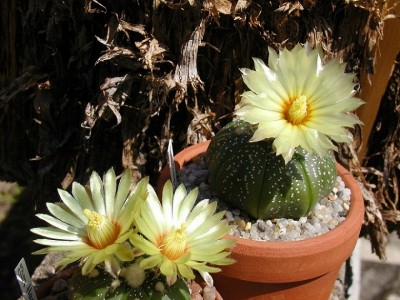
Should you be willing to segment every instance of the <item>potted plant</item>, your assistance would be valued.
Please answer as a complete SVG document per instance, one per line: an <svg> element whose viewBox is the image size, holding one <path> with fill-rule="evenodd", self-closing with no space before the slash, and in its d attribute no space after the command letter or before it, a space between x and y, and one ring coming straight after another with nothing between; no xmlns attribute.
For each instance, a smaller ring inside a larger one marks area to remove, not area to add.
<svg viewBox="0 0 400 300"><path fill-rule="evenodd" d="M195 280L195 270L209 282L209 272L217 272L221 270L215 266L231 264L233 260L227 257L230 253L226 251L235 241L221 238L230 230L226 220L222 220L223 212L215 213L216 205L205 200L195 204L198 191L193 189L189 194L183 185L179 186L174 193L171 182L166 182L163 191L163 200L162 205L146 177L133 185L129 170L124 171L118 185L115 171L111 168L105 175L103 181L95 171L91 174L89 186L85 187L75 181L72 186L72 194L60 189L59 194L62 202L46 204L51 215L39 214L37 216L52 226L30 229L34 233L45 237L34 242L47 246L33 254L45 254L53 252L64 252L65 256L58 262L59 269L78 262L78 268L69 281L69 299L191 299L187 280ZM221 298L216 292L216 300Z"/></svg>
<svg viewBox="0 0 400 300"><path fill-rule="evenodd" d="M254 59L255 70L243 69L243 80L250 90L244 92L235 113L238 118L223 128L211 141L184 150L175 157L175 162L179 169L195 156L206 152L206 158L210 174L209 179L212 188L221 199L246 212L255 219L276 218L299 218L307 214L321 198L331 192L337 174L341 176L347 187L351 189L351 205L345 221L332 231L310 239L290 242L269 242L238 239L231 256L237 263L223 268L223 272L215 276L216 285L222 296L228 299L328 299L341 265L350 256L358 238L364 214L363 200L358 186L351 174L335 162L332 151L337 149L336 143L352 143L352 137L347 128L359 123L358 118L350 113L363 102L355 97L353 75L344 73L344 65L335 60L322 64L321 48L311 49L308 44L295 46L291 51L285 49L278 54L270 48L268 67L259 59ZM160 177L159 186L168 175L168 170L164 169Z"/></svg>

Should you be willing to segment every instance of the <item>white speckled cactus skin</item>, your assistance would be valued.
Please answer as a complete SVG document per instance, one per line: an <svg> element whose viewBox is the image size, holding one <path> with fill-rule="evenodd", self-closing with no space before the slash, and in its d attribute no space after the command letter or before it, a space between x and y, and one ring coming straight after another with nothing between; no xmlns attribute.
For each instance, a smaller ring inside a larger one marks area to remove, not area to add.
<svg viewBox="0 0 400 300"><path fill-rule="evenodd" d="M81 275L81 270L77 270L69 281L69 299L74 300L86 300L109 299L127 300L136 299L150 299L154 300L171 299L181 299L183 300L190 299L190 293L185 281L183 279L179 278L176 283L169 287L163 276L156 276L154 272L148 272L144 281L140 286L134 287L128 285L126 280L120 277L120 279L115 279L108 274L101 270L99 270L99 275L90 277Z"/></svg>
<svg viewBox="0 0 400 300"><path fill-rule="evenodd" d="M272 147L272 141L268 140L257 142L248 142L255 131L255 127L245 122L240 120L232 122L226 126L215 136L211 142L206 155L207 162L210 173L210 183L214 192L223 200L240 209L245 211L252 217L261 219L282 218L299 218L307 214L321 198L329 194L334 184L337 175L334 158L328 155L322 158L314 153L309 153L301 148L297 148L292 160L286 164L281 156L277 156Z"/></svg>

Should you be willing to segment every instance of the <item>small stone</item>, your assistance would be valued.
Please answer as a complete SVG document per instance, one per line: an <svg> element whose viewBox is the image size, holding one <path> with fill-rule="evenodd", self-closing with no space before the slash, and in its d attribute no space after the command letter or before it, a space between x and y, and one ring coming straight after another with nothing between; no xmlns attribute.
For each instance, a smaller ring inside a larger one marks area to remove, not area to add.
<svg viewBox="0 0 400 300"><path fill-rule="evenodd" d="M337 197L337 195L332 193L327 196L327 197L329 201L332 201L336 199Z"/></svg>
<svg viewBox="0 0 400 300"><path fill-rule="evenodd" d="M226 211L225 215L226 219L230 222L233 222L234 220L234 218L232 212L228 210L229 211Z"/></svg>
<svg viewBox="0 0 400 300"><path fill-rule="evenodd" d="M191 300L203 300L203 297L199 294L195 294L193 295L192 293L191 298Z"/></svg>
<svg viewBox="0 0 400 300"><path fill-rule="evenodd" d="M346 196L350 196L351 192L351 190L347 188L344 188L343 191L343 195Z"/></svg>
<svg viewBox="0 0 400 300"><path fill-rule="evenodd" d="M245 227L244 230L249 231L251 228L251 222L247 222Z"/></svg>
<svg viewBox="0 0 400 300"><path fill-rule="evenodd" d="M197 283L195 281L191 281L190 287L192 298L192 300L194 295L199 295L202 290L201 286Z"/></svg>
<svg viewBox="0 0 400 300"><path fill-rule="evenodd" d="M240 219L236 221L237 226L241 229L244 230L246 227L246 222L244 220Z"/></svg>
<svg viewBox="0 0 400 300"><path fill-rule="evenodd" d="M340 198L343 200L347 202L350 201L350 196L344 195Z"/></svg>
<svg viewBox="0 0 400 300"><path fill-rule="evenodd" d="M229 234L235 237L240 237L240 231L236 229L236 230L233 231L233 233Z"/></svg>
<svg viewBox="0 0 400 300"><path fill-rule="evenodd" d="M272 221L271 220L267 220L265 223L268 227L272 227L273 225Z"/></svg>
<svg viewBox="0 0 400 300"><path fill-rule="evenodd" d="M216 296L216 288L213 286L208 286L208 285L204 287L203 292L203 300L215 300Z"/></svg>
<svg viewBox="0 0 400 300"><path fill-rule="evenodd" d="M280 228L279 233L280 236L284 236L286 234L287 230L285 227L281 227L283 228Z"/></svg>
<svg viewBox="0 0 400 300"><path fill-rule="evenodd" d="M347 211L348 211L350 207L349 206L345 201L343 204L343 208Z"/></svg>
<svg viewBox="0 0 400 300"><path fill-rule="evenodd" d="M255 240L259 240L260 238L260 237L257 226L251 226L250 233L250 239Z"/></svg>
<svg viewBox="0 0 400 300"><path fill-rule="evenodd" d="M258 230L262 231L260 232L265 232L266 226L264 222L258 222L257 225Z"/></svg>
<svg viewBox="0 0 400 300"><path fill-rule="evenodd" d="M312 224L308 223L306 223L305 226L306 230L311 231L309 232L314 232L314 226Z"/></svg>
<svg viewBox="0 0 400 300"><path fill-rule="evenodd" d="M238 216L239 216L241 212L240 209L233 209L232 211L233 215Z"/></svg>
<svg viewBox="0 0 400 300"><path fill-rule="evenodd" d="M307 222L307 217L301 217L299 220L300 224L304 224L303 225Z"/></svg>
<svg viewBox="0 0 400 300"><path fill-rule="evenodd" d="M241 237L245 239L249 239L250 237L250 233L245 231L242 231Z"/></svg>
<svg viewBox="0 0 400 300"><path fill-rule="evenodd" d="M58 279L54 284L52 288L52 290L54 293L58 293L68 289L68 282L66 280L62 279Z"/></svg>

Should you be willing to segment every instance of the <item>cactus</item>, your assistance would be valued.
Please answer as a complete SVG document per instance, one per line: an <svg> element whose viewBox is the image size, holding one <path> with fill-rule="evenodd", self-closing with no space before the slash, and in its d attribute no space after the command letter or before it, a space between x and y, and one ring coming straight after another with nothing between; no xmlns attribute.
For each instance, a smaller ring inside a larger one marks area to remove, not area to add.
<svg viewBox="0 0 400 300"><path fill-rule="evenodd" d="M122 277L120 281L116 280L104 271L100 270L98 276L83 276L80 269L78 269L69 281L69 298L73 300L93 300L101 299L130 300L134 299L153 300L158 300L191 299L190 293L187 284L183 279L179 278L172 286L168 286L164 276L156 276L155 273L147 272L145 281L138 287L130 287Z"/></svg>
<svg viewBox="0 0 400 300"><path fill-rule="evenodd" d="M286 165L281 155L277 156L272 147L272 140L265 140L258 142L249 142L256 128L245 121L239 120L230 123L221 130L212 140L207 151L206 158L210 174L209 180L213 191L223 200L233 206L245 211L252 217L261 219L282 218L299 218L307 214L315 205L318 201L329 193L333 187L336 177L336 169L335 162L332 156L328 155L322 158L314 153L309 153L298 146L292 159Z"/></svg>

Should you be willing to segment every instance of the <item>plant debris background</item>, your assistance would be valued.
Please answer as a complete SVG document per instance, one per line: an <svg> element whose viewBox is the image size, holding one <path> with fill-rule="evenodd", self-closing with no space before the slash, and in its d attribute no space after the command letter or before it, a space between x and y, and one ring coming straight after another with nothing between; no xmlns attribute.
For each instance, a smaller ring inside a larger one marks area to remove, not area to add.
<svg viewBox="0 0 400 300"><path fill-rule="evenodd" d="M0 3L2 9L0 55L0 180L17 182L26 188L0 227L1 293L10 298L19 295L13 270L21 257L25 256L31 272L42 258L29 255L35 248L29 228L40 225L33 214L45 210L45 201L58 202L56 188L68 188L73 181L86 182L92 170L102 173L112 166L119 172L128 167L136 180L149 174L153 183L165 161L167 140L173 139L176 152L184 147L210 138L228 121L243 89L239 68L252 66L252 56L267 60L267 46L292 48L298 42L322 45L326 54L325 59L336 57L347 63L347 70L360 75L361 70L373 71L378 42L382 34L383 20L389 13L384 1L317 1L206 0L170 1L45 0L20 1L5 0ZM360 127L354 131L355 143L350 148L342 147L336 158L360 179L367 207L364 234L370 237L373 250L383 258L388 228L398 230L399 211L398 175L399 169L399 69L398 65L383 101L375 132L371 137L370 150L365 166L361 166L355 155L360 144Z"/></svg>

